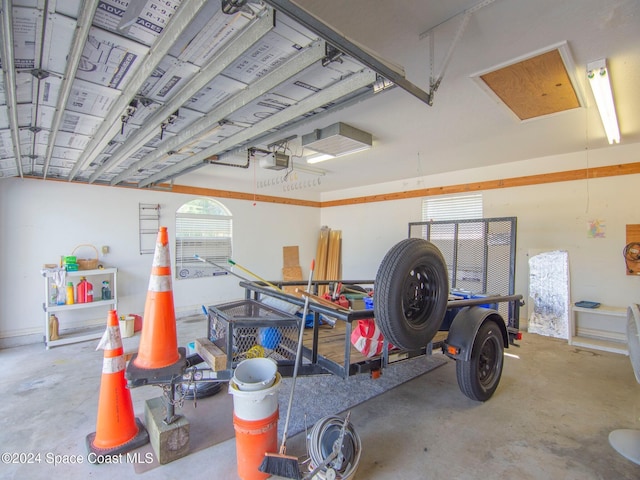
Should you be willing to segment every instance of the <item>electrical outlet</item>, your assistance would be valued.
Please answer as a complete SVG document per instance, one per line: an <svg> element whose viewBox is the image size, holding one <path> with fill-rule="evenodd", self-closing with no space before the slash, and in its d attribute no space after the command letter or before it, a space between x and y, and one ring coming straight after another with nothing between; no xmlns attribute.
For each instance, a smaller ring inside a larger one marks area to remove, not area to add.
<svg viewBox="0 0 640 480"><path fill-rule="evenodd" d="M102 246L101 249L102 253L106 255L107 253L108 255L110 248L109 250L109 246Z"/></svg>

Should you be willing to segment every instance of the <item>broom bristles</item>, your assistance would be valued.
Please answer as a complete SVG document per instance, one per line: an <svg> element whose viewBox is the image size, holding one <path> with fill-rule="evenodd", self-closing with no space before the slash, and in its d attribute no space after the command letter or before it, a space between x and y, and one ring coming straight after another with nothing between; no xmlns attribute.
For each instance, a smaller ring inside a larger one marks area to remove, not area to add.
<svg viewBox="0 0 640 480"><path fill-rule="evenodd" d="M299 468L298 458L293 456L289 456L282 454L270 453L266 453L262 462L258 469L262 472L265 473L295 480L303 480Z"/></svg>

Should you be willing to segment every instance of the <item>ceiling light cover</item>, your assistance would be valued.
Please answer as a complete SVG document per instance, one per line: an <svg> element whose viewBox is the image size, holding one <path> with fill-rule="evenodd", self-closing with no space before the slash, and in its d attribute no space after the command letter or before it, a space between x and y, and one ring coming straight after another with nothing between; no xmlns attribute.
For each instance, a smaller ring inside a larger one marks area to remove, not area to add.
<svg viewBox="0 0 640 480"><path fill-rule="evenodd" d="M372 135L368 133L343 123L339 122L322 129L318 129L311 133L302 136L302 147L336 157L345 155L370 148L372 145Z"/></svg>
<svg viewBox="0 0 640 480"><path fill-rule="evenodd" d="M612 91L609 73L605 59L601 59L587 64L587 75L605 130L609 143L611 144L620 142L620 134Z"/></svg>
<svg viewBox="0 0 640 480"><path fill-rule="evenodd" d="M314 153L313 155L309 155L305 157L308 164L312 164L317 163L335 158L337 158L335 156L327 154L321 153Z"/></svg>

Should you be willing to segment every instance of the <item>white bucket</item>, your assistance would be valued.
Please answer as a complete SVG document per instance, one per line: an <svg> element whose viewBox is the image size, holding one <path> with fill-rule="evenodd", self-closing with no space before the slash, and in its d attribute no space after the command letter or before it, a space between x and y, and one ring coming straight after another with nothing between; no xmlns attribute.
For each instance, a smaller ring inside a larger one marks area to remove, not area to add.
<svg viewBox="0 0 640 480"><path fill-rule="evenodd" d="M277 364L271 359L259 357L261 358L253 358L245 360L239 363L235 369L233 379L239 390L246 391L253 391L262 390L270 387L274 382L277 370Z"/></svg>
<svg viewBox="0 0 640 480"><path fill-rule="evenodd" d="M130 337L134 335L134 322L135 320L133 316L128 316L119 318L119 325L121 333L121 338L126 338Z"/></svg>
<svg viewBox="0 0 640 480"><path fill-rule="evenodd" d="M240 390L233 379L229 381L229 393L233 395L234 414L240 419L249 421L262 420L269 417L275 413L278 408L278 392L281 381L281 374L276 372L274 380L269 388L252 391L246 391Z"/></svg>

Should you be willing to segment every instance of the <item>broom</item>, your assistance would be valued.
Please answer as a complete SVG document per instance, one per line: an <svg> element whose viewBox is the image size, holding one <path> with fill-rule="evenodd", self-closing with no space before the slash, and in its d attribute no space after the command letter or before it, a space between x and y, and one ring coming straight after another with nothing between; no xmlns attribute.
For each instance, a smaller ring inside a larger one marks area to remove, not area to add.
<svg viewBox="0 0 640 480"><path fill-rule="evenodd" d="M282 440L280 448L278 453L265 453L265 457L259 467L259 471L272 475L297 480L303 480L299 470L298 457L286 455L286 445L287 435L298 368L301 357L304 330L308 311L309 301L308 295L305 299L296 354L291 388ZM315 268L315 260L312 260L307 287L307 292L311 292L311 286L314 268Z"/></svg>

